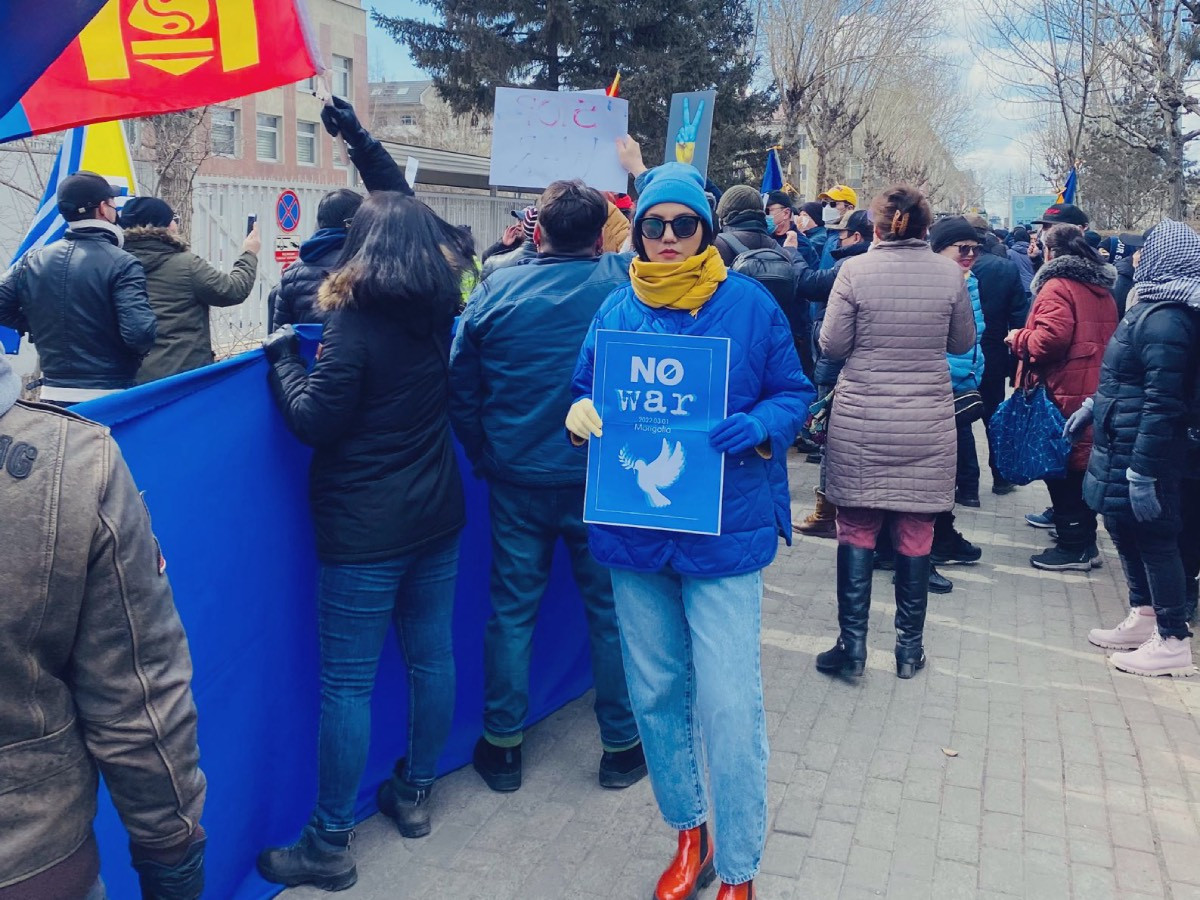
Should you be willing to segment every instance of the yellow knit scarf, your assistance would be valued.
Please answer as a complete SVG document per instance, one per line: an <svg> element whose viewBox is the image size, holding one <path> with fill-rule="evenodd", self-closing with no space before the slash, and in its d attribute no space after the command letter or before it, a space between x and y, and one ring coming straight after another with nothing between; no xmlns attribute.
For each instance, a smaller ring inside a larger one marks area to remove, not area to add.
<svg viewBox="0 0 1200 900"><path fill-rule="evenodd" d="M701 306L709 300L727 276L727 270L716 248L710 245L704 252L679 262L661 263L644 261L636 257L631 264L631 281L635 296L650 307L688 310L694 317Z"/></svg>

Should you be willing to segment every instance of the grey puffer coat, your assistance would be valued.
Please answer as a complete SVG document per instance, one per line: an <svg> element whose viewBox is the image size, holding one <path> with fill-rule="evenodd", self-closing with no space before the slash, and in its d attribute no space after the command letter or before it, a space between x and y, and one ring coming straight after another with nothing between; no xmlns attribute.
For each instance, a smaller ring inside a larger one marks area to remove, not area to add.
<svg viewBox="0 0 1200 900"><path fill-rule="evenodd" d="M956 467L956 438L951 381L945 355L970 351L976 340L974 314L961 267L934 253L923 239L877 243L869 252L845 261L832 288L819 341L823 356L844 361L828 430L826 495L837 506L934 513L952 509Z"/></svg>

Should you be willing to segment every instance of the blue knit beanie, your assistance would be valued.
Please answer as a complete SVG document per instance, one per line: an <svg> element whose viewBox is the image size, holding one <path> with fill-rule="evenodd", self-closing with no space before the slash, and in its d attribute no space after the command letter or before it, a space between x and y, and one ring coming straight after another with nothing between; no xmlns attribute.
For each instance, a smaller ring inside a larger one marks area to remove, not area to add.
<svg viewBox="0 0 1200 900"><path fill-rule="evenodd" d="M698 170L691 165L675 162L669 162L650 170L643 177L641 192L638 198L634 222L640 221L653 206L662 203L679 203L694 211L707 225L709 229L713 229L712 211L705 193L703 180Z"/></svg>

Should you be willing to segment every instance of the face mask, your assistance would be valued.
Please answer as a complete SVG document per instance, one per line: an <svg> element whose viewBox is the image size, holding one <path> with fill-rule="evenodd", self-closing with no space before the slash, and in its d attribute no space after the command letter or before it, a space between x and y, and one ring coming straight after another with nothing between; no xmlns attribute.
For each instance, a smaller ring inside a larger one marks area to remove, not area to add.
<svg viewBox="0 0 1200 900"><path fill-rule="evenodd" d="M765 219L766 225L769 231L773 231L777 226L775 222L774 217L770 214L766 214Z"/></svg>

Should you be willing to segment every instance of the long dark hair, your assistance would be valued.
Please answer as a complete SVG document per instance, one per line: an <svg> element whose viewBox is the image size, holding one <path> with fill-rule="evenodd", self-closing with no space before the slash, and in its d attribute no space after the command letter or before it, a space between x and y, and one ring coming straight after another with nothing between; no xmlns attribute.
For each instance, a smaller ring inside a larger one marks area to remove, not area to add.
<svg viewBox="0 0 1200 900"><path fill-rule="evenodd" d="M1088 243L1084 234L1077 226L1066 224L1058 224L1049 228L1041 238L1045 247L1049 249L1053 257L1066 256L1072 256L1079 257L1097 265L1103 265L1104 261L1093 247Z"/></svg>
<svg viewBox="0 0 1200 900"><path fill-rule="evenodd" d="M462 275L471 265L467 243L460 230L442 220L421 202L397 192L373 192L354 214L335 276L339 290L348 290L359 308L373 307L409 317L419 331L439 320L452 318L458 308Z"/></svg>

